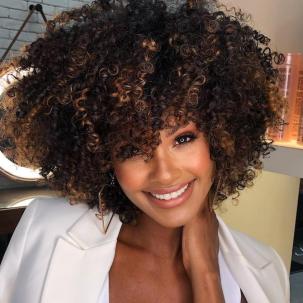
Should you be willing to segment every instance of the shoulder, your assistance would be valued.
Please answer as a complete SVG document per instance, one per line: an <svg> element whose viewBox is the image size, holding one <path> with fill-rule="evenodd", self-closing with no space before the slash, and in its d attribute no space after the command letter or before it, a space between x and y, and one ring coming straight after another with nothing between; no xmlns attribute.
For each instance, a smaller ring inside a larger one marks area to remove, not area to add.
<svg viewBox="0 0 303 303"><path fill-rule="evenodd" d="M261 255L267 259L272 260L272 258L275 258L275 250L270 246L245 233L239 231L234 229L230 228L230 231L237 243L242 252L245 252L247 256L253 255L256 254Z"/></svg>
<svg viewBox="0 0 303 303"><path fill-rule="evenodd" d="M47 232L49 240L53 236L55 237L59 235L64 234L69 227L81 216L89 209L88 205L84 203L80 203L73 205L70 204L67 198L63 197L40 197L34 199L29 205L26 209L18 225L24 226L29 233L33 235L38 236Z"/></svg>
<svg viewBox="0 0 303 303"><path fill-rule="evenodd" d="M246 250L246 258L250 258L250 261L253 262L256 260L256 255L261 255L270 262L267 263L270 265L272 269L271 274L271 278L273 282L276 278L280 284L287 302L289 302L290 298L290 289L289 274L285 264L281 257L276 250L272 247L263 243L252 237L238 231L233 231L234 236L241 247L243 251L245 246ZM268 265L264 265L265 268Z"/></svg>
<svg viewBox="0 0 303 303"><path fill-rule="evenodd" d="M63 197L40 197L34 199L25 210L25 215L29 216L33 215L36 220L47 219L44 223L50 223L54 221L49 219L53 219L58 222L62 221L66 222L69 221L71 222L90 208L86 203L80 203L73 205L70 204L67 198Z"/></svg>
<svg viewBox="0 0 303 303"><path fill-rule="evenodd" d="M278 270L282 272L282 274L286 274L286 268L284 262L280 256L274 248L260 241L253 237L239 231L235 230L230 230L241 249L241 250L245 252L247 256L253 258L255 254L256 255L261 255L268 260L272 261Z"/></svg>
<svg viewBox="0 0 303 303"><path fill-rule="evenodd" d="M42 287L52 254L58 238L62 238L66 237L68 228L89 209L88 205L83 203L82 204L70 205L67 198L62 197L40 197L34 199L25 210L15 230L7 248L0 267L0 293L3 294L5 302L21 302L21 296L28 297L39 296L39 291ZM35 290L32 289L33 282L28 280L28 276L35 277ZM12 296L20 296L18 299L12 299Z"/></svg>
<svg viewBox="0 0 303 303"><path fill-rule="evenodd" d="M265 259L271 261L276 268L277 271L282 275L288 275L285 264L280 256L274 248L260 241L255 238L237 230L231 229L232 234L243 254L251 261L255 261L256 256L261 256Z"/></svg>
<svg viewBox="0 0 303 303"><path fill-rule="evenodd" d="M251 267L263 271L263 275L265 276L265 272L269 273L271 281L276 281L277 285L281 284L281 288L285 297L289 298L290 287L289 284L289 274L284 262L280 256L274 248L262 242L251 236L239 231L229 227L223 223L225 245L229 247L227 248L235 254L240 254L249 263ZM222 228L222 222L221 225Z"/></svg>
<svg viewBox="0 0 303 303"><path fill-rule="evenodd" d="M277 259L277 253L272 247L265 243L247 234L232 228L225 223L221 217L217 215L219 223L219 236L221 245L224 249L229 251L235 254L240 254L244 256L248 260L257 265L261 265L263 263L269 263L266 261L281 261Z"/></svg>

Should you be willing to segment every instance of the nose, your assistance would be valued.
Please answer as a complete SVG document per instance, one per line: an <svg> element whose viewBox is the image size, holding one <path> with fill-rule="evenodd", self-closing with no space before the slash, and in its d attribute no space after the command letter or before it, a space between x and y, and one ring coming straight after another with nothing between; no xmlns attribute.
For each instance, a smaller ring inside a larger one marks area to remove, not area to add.
<svg viewBox="0 0 303 303"><path fill-rule="evenodd" d="M182 170L178 164L176 157L174 157L173 153L165 149L158 146L156 150L154 151L153 158L151 159L149 164L150 166L149 180L154 184L158 186L164 187L176 184L181 178L181 174Z"/></svg>

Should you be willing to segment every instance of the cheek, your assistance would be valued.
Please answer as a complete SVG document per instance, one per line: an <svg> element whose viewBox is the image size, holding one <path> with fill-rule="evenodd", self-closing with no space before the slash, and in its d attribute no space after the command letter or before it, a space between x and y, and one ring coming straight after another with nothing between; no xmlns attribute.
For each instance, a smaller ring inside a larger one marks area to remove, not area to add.
<svg viewBox="0 0 303 303"><path fill-rule="evenodd" d="M209 176L212 176L213 174L214 164L212 160L206 157L201 157L197 159L195 160L197 161L193 161L193 169L195 169L197 174Z"/></svg>
<svg viewBox="0 0 303 303"><path fill-rule="evenodd" d="M190 152L186 160L187 161L183 161L184 165L195 175L199 176L212 176L213 174L214 167L214 163L210 158L210 156L208 148L205 144L201 144L198 148L193 148Z"/></svg>
<svg viewBox="0 0 303 303"><path fill-rule="evenodd" d="M144 180L144 175L142 171L143 170L135 169L132 165L126 164L119 164L114 166L114 169L116 177L121 187L125 193L134 191L137 189L139 189L142 184L141 180Z"/></svg>

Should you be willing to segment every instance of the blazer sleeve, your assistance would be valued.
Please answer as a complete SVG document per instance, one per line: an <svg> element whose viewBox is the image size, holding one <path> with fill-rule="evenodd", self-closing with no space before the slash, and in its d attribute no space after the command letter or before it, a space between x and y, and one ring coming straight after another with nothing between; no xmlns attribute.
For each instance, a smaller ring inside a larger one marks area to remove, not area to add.
<svg viewBox="0 0 303 303"><path fill-rule="evenodd" d="M0 303L11 303L11 296L16 286L15 282L18 275L18 271L22 260L25 244L27 240L28 236L30 232L32 222L37 208L37 200L33 200L27 207L22 216L12 236L0 266Z"/></svg>

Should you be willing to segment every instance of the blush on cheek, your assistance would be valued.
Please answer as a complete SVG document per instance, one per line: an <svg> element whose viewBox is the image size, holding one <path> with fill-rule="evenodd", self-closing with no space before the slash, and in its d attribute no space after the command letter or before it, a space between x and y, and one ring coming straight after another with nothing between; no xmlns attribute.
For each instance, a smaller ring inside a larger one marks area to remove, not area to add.
<svg viewBox="0 0 303 303"><path fill-rule="evenodd" d="M188 169L195 171L198 175L204 172L208 172L212 173L214 168L214 161L211 160L208 153L201 153L198 155L192 155L190 159L190 161L188 161Z"/></svg>
<svg viewBox="0 0 303 303"><path fill-rule="evenodd" d="M144 180L143 176L139 173L138 168L137 170L132 167L130 167L126 164L122 163L115 166L114 169L117 180L119 183L124 192L132 192L136 191L141 188L142 184L141 185L142 180Z"/></svg>

